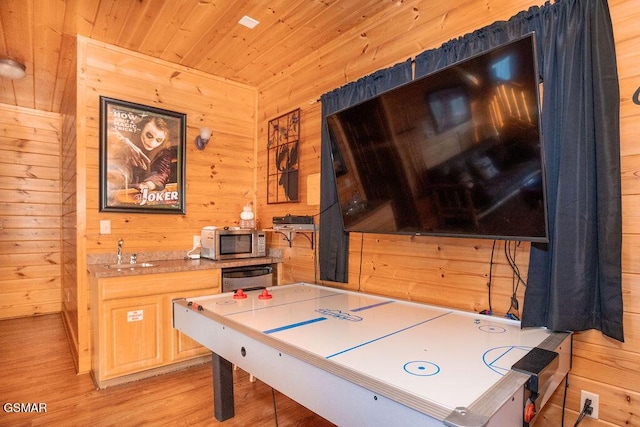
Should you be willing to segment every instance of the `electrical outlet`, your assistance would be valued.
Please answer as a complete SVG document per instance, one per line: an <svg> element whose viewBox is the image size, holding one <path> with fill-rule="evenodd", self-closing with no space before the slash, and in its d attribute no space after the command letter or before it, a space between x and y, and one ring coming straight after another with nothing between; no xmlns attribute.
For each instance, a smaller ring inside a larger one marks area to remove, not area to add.
<svg viewBox="0 0 640 427"><path fill-rule="evenodd" d="M193 248L197 248L200 247L201 243L201 236L199 235L194 235L193 238Z"/></svg>
<svg viewBox="0 0 640 427"><path fill-rule="evenodd" d="M106 235L111 234L111 224L110 220L100 220L100 234L102 235Z"/></svg>
<svg viewBox="0 0 640 427"><path fill-rule="evenodd" d="M591 418L598 419L599 415L599 395L589 392L583 390L581 391L580 408L580 412L584 408L584 404L586 399L590 399L591 401L592 413L590 414L587 413L586 416Z"/></svg>

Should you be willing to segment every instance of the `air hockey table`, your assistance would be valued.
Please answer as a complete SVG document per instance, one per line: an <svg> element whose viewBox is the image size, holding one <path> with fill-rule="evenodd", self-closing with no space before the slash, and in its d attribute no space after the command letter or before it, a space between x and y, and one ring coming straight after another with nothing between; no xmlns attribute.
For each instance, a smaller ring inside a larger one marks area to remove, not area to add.
<svg viewBox="0 0 640 427"><path fill-rule="evenodd" d="M287 285L236 293L232 292L173 301L174 327L212 351L214 415L221 422L234 416L233 378L232 367L236 365L333 423L346 426L390 425L399 426L526 426L534 423L536 415L568 373L571 362L572 343L570 332L553 332L543 328L522 328L518 321L305 283Z"/></svg>

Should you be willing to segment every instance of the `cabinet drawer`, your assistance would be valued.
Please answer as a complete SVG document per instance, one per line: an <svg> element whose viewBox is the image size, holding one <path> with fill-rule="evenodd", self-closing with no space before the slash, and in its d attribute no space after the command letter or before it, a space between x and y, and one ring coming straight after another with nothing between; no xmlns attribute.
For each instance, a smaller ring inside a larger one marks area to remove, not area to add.
<svg viewBox="0 0 640 427"><path fill-rule="evenodd" d="M126 276L100 279L100 296L103 301L116 299L174 293L178 290L181 291L190 292L201 289L219 287L221 282L221 270L216 269L214 270L205 270L185 272L179 272Z"/></svg>

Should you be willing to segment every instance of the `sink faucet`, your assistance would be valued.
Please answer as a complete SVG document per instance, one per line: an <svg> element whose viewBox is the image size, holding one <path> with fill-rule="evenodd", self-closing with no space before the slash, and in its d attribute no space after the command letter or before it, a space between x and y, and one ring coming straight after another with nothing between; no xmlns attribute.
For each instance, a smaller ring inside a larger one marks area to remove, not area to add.
<svg viewBox="0 0 640 427"><path fill-rule="evenodd" d="M117 258L116 262L117 264L121 264L122 262L122 247L124 242L123 239L119 239L118 243L117 252Z"/></svg>

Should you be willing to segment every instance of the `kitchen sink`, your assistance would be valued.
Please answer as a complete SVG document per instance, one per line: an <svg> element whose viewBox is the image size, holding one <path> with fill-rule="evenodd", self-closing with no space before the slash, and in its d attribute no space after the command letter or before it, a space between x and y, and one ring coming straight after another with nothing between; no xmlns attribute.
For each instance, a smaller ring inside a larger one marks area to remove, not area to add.
<svg viewBox="0 0 640 427"><path fill-rule="evenodd" d="M141 263L129 263L113 264L105 265L106 268L115 269L131 269L144 268L153 267L155 264L147 262L143 262Z"/></svg>

